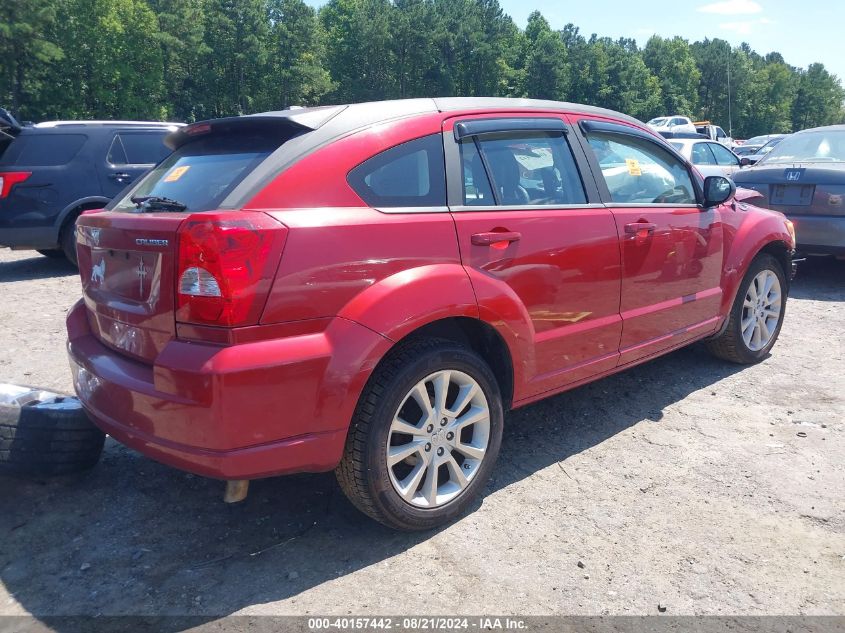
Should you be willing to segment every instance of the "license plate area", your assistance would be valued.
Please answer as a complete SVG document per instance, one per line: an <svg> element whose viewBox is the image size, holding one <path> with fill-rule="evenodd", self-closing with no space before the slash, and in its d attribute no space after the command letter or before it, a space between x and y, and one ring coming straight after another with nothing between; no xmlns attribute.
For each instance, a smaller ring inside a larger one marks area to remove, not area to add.
<svg viewBox="0 0 845 633"><path fill-rule="evenodd" d="M808 206L812 204L815 189L815 185L791 185L777 184L773 186L770 202L775 205L794 206Z"/></svg>

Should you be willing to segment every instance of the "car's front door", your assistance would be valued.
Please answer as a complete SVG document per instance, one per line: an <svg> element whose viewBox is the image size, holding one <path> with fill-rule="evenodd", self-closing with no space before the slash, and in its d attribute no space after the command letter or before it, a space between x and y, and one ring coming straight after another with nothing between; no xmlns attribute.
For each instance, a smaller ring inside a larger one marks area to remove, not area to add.
<svg viewBox="0 0 845 633"><path fill-rule="evenodd" d="M579 125L579 133L589 151L601 194L611 209L621 237L622 267L621 315L624 323L619 362L624 365L679 345L716 328L721 300L721 277L723 253L723 230L719 209L704 209L700 204L700 187L686 162L649 134L631 126L583 118Z"/></svg>
<svg viewBox="0 0 845 633"><path fill-rule="evenodd" d="M722 174L727 177L731 177L741 168L740 159L728 149L719 143L708 143L710 149L714 155L716 162L722 170Z"/></svg>
<svg viewBox="0 0 845 633"><path fill-rule="evenodd" d="M502 304L516 305L530 324L527 343L531 353L521 360L524 385L517 385L516 398L528 397L575 382L616 367L621 329L619 312L620 264L618 235L612 213L598 200L598 193L578 144L574 154L567 137L572 131L560 115L529 115L475 116L447 119L444 124L450 207L456 222L462 260L472 278L483 317L496 320Z"/></svg>

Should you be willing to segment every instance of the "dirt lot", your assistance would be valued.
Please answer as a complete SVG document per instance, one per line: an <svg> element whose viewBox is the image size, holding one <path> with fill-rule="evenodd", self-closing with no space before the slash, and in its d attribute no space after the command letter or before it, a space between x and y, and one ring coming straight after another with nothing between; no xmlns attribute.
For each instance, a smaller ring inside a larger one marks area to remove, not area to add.
<svg viewBox="0 0 845 633"><path fill-rule="evenodd" d="M668 614L844 614L845 602L845 262L815 262L805 265L793 289L785 325L772 357L756 367L742 368L718 362L697 346L511 414L494 479L472 514L437 533L396 534L360 516L339 492L331 473L257 481L247 502L234 508L221 503L221 483L173 471L109 441L101 465L83 476L45 481L0 479L0 614L432 614L657 614L659 604ZM64 350L64 314L79 294L78 278L67 265L29 253L0 252L0 380L68 390L71 386Z"/></svg>

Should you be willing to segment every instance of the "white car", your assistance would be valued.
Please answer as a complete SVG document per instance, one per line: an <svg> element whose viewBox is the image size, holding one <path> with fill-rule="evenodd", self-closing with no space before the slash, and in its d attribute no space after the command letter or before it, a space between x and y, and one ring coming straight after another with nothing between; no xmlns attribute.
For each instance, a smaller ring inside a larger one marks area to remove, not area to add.
<svg viewBox="0 0 845 633"><path fill-rule="evenodd" d="M663 132L696 134L697 130L690 118L684 116L674 115L674 116L654 118L647 123L648 127L659 133Z"/></svg>
<svg viewBox="0 0 845 633"><path fill-rule="evenodd" d="M713 176L723 176L730 177L742 167L750 163L741 159L720 143L706 139L672 139L668 142L680 152L683 157L692 162L704 177Z"/></svg>

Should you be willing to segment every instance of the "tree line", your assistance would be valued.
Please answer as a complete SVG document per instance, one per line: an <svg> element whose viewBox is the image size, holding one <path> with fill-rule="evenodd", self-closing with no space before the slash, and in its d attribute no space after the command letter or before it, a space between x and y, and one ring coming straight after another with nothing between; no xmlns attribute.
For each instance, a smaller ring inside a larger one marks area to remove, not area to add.
<svg viewBox="0 0 845 633"><path fill-rule="evenodd" d="M634 39L585 36L573 23L555 31L538 11L531 15L525 29L520 29L495 0L331 0L317 11L300 0L0 0L0 105L9 108L22 120L97 118L148 119L187 121L306 105L427 96L518 96L571 101L606 107L646 120L659 115L680 114L713 121L728 129L728 76L730 72L730 116L735 137L795 130L845 121L845 93L840 80L818 62L805 69L793 67L777 52L760 55L745 44L735 48L721 38L690 42L682 38L653 36L641 48Z"/></svg>

